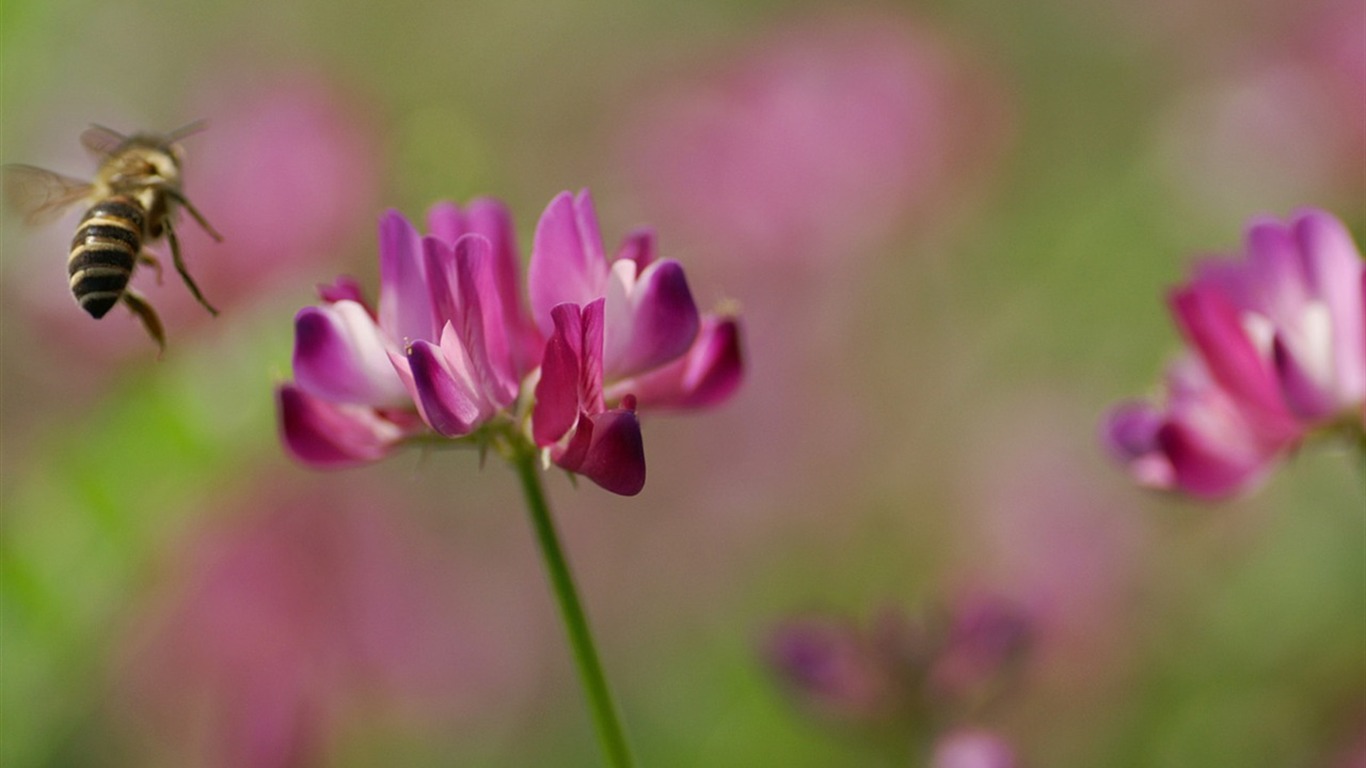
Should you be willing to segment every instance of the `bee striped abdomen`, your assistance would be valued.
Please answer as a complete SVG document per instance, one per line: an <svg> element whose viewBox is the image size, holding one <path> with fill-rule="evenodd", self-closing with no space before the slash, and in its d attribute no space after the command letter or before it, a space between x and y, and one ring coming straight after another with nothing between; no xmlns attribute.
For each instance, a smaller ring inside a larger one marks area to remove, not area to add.
<svg viewBox="0 0 1366 768"><path fill-rule="evenodd" d="M93 317L100 318L117 303L125 291L140 252L146 217L143 207L134 199L120 195L97 202L86 212L72 241L68 264L71 288L78 303Z"/></svg>

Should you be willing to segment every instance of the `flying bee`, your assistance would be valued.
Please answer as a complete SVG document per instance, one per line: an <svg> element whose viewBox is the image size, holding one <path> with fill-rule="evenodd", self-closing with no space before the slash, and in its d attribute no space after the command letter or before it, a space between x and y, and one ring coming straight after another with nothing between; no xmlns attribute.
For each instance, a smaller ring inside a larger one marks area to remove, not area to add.
<svg viewBox="0 0 1366 768"><path fill-rule="evenodd" d="M181 192L181 151L177 142L205 128L202 120L163 135L140 133L129 137L95 124L81 134L81 144L101 161L94 180L86 182L29 165L9 164L3 166L4 194L8 203L30 226L48 222L77 202L90 201L73 238L68 259L69 282L77 303L91 315L100 319L120 300L137 316L153 339L164 349L164 331L158 316L146 299L128 285L135 268L139 263L154 267L160 280L161 263L143 247L164 235L169 244L174 266L194 298L214 316L218 311L206 300L185 267L173 223L177 207L184 208L215 241L223 239Z"/></svg>

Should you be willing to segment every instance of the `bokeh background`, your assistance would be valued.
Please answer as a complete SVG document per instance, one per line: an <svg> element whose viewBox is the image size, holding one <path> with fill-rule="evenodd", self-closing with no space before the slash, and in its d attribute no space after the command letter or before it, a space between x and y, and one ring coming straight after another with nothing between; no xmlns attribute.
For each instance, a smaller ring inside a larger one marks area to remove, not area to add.
<svg viewBox="0 0 1366 768"><path fill-rule="evenodd" d="M293 313L340 272L377 289L376 219L389 206L417 218L434 200L496 194L512 206L524 248L541 209L560 189L592 188L609 242L641 222L656 226L665 253L684 262L700 303L743 308L750 375L740 395L714 412L646 420L649 485L630 500L550 474L549 492L642 766L873 766L894 764L854 730L799 707L762 654L770 628L793 615L830 614L864 622L888 607L916 614L983 590L1006 596L1030 615L1034 640L1008 695L965 721L1008 740L1025 766L1360 766L1366 731L1366 479L1345 447L1312 444L1248 498L1207 506L1141 492L1104 459L1094 433L1107 403L1149 391L1178 344L1161 299L1198 253L1236 249L1246 217L1321 205L1366 232L1366 3L1285 0L942 0L897 4L472 0L458 3L3 0L0 4L0 158L84 176L94 169L76 141L86 123L164 131L203 117L211 128L186 141L186 191L227 239L184 235L190 269L223 316L210 320L173 275L136 277L169 326L164 360L126 312L93 323L70 300L62 267L76 213L41 231L0 220L0 765L25 766L594 766L597 748L511 471L462 452L410 453L366 469L323 475L292 466L276 441L271 387L288 376Z"/></svg>

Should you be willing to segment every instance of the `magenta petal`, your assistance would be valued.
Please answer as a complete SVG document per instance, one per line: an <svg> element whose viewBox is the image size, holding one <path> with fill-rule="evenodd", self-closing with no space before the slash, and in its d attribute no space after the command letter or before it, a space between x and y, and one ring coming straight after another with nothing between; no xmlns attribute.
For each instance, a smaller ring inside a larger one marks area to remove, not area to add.
<svg viewBox="0 0 1366 768"><path fill-rule="evenodd" d="M1106 417L1101 428L1101 438L1108 452L1117 460L1125 464L1136 482L1148 488L1171 489L1176 482L1175 473L1158 442L1158 435L1165 421L1165 415L1149 404L1140 401L1117 405Z"/></svg>
<svg viewBox="0 0 1366 768"><path fill-rule="evenodd" d="M617 260L626 260L635 262L638 274L657 260L657 251L655 234L653 230L648 228L641 228L631 232L624 238L617 255Z"/></svg>
<svg viewBox="0 0 1366 768"><path fill-rule="evenodd" d="M341 468L376 461L388 455L402 437L402 431L394 424L380 417L374 410L361 406L335 404L310 395L291 383L277 388L277 400L280 430L284 446L290 454L303 463L322 468Z"/></svg>
<svg viewBox="0 0 1366 768"><path fill-rule="evenodd" d="M298 386L317 396L341 403L365 404L375 406L396 405L406 400L406 392L389 362L381 335L373 320L362 306L348 300L325 307L306 307L297 313L295 321L295 343L293 355L293 369Z"/></svg>
<svg viewBox="0 0 1366 768"><path fill-rule="evenodd" d="M625 293L624 277L614 271L632 269L632 264L621 262L614 270L607 308L607 347L605 352L608 376L615 379L643 373L675 360L689 350L696 338L700 324L700 316L680 264L670 259L656 262L642 272L629 293Z"/></svg>
<svg viewBox="0 0 1366 768"><path fill-rule="evenodd" d="M515 231L510 214L501 202L492 198L477 198L467 205L466 214L471 232L482 235L490 242L493 261L492 273L501 310L501 318L486 313L489 322L497 322L504 327L502 334L507 340L513 379L519 379L538 364L542 344L540 336L531 320L522 291L521 265L517 247Z"/></svg>
<svg viewBox="0 0 1366 768"><path fill-rule="evenodd" d="M431 323L435 329L443 328L447 322L453 322L457 315L456 298L458 281L453 247L451 242L435 236L426 236L421 238L420 245L422 253L423 271L426 277L429 305L432 311ZM434 335L425 340L436 340L438 336Z"/></svg>
<svg viewBox="0 0 1366 768"><path fill-rule="evenodd" d="M428 232L448 245L452 245L459 237L471 231L467 215L457 204L449 201L441 201L428 208L426 219Z"/></svg>
<svg viewBox="0 0 1366 768"><path fill-rule="evenodd" d="M1192 425L1177 421L1169 421L1160 428L1156 438L1160 450L1167 458L1172 468L1175 486L1190 495L1209 500L1224 498L1246 488L1259 479L1272 460L1271 456L1258 456L1246 450L1235 451L1221 450L1219 445L1208 440Z"/></svg>
<svg viewBox="0 0 1366 768"><path fill-rule="evenodd" d="M1214 379L1228 392L1259 415L1271 430L1285 430L1287 415L1267 363L1260 355L1240 324L1237 311L1225 298L1207 285L1198 284L1174 292L1171 301L1174 314L1183 332L1199 352Z"/></svg>
<svg viewBox="0 0 1366 768"><path fill-rule="evenodd" d="M580 415L578 428L570 446L557 462L560 466L587 477L602 488L619 495L634 496L644 488L646 471L642 437L639 422L632 408L610 410L591 418L584 414Z"/></svg>
<svg viewBox="0 0 1366 768"><path fill-rule="evenodd" d="M541 374L535 389L535 402L532 419L534 440L541 448L557 442L573 427L579 412L579 387L583 332L580 308L572 304L562 304L552 311L554 330L546 344L541 366Z"/></svg>
<svg viewBox="0 0 1366 768"><path fill-rule="evenodd" d="M425 421L436 431L446 437L460 437L468 434L478 426L482 416L479 399L475 393L448 368L441 348L426 341L417 341L409 348L407 356L421 413Z"/></svg>
<svg viewBox="0 0 1366 768"><path fill-rule="evenodd" d="M1309 210L1300 213L1294 224L1296 238L1304 255L1305 269L1311 289L1327 306L1332 325L1334 378L1339 399L1349 402L1366 399L1366 300L1357 291L1357 282L1366 281L1366 267L1348 231L1336 218L1320 211Z"/></svg>
<svg viewBox="0 0 1366 768"><path fill-rule="evenodd" d="M733 395L743 380L743 359L738 321L730 317L706 317L691 349L677 361L639 377L621 383L612 389L616 392L629 392L635 394L644 408L701 408L719 404Z"/></svg>
<svg viewBox="0 0 1366 768"><path fill-rule="evenodd" d="M585 189L576 199L566 191L556 196L542 215L536 228L528 274L529 291L534 319L543 333L548 335L554 330L550 310L562 303L585 305L603 294L607 270L602 242L591 198Z"/></svg>
<svg viewBox="0 0 1366 768"><path fill-rule="evenodd" d="M1333 416L1337 408L1337 403L1331 392L1325 391L1322 386L1299 362L1278 334L1273 341L1273 362L1281 388L1284 401L1292 412L1303 420L1312 421Z"/></svg>
<svg viewBox="0 0 1366 768"><path fill-rule="evenodd" d="M317 286L320 297L327 303L334 303L344 300L354 301L367 309L370 314L374 314L364 297L359 282L348 276L339 276L332 285L322 284Z"/></svg>
<svg viewBox="0 0 1366 768"><path fill-rule="evenodd" d="M380 326L402 345L420 339L433 340L436 336L425 273L423 251L419 234L401 214L390 210L380 221L380 271L381 283L379 307Z"/></svg>

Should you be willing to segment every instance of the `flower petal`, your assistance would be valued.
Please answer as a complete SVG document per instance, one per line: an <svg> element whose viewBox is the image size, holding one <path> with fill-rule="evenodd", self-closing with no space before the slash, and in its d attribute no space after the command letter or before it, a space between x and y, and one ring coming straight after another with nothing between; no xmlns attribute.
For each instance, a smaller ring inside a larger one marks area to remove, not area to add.
<svg viewBox="0 0 1366 768"><path fill-rule="evenodd" d="M657 250L655 232L649 228L640 228L631 232L624 238L617 255L617 261L626 260L634 262L637 267L637 275L657 259Z"/></svg>
<svg viewBox="0 0 1366 768"><path fill-rule="evenodd" d="M428 209L426 217L427 228L430 235L436 237L448 245L452 245L461 236L471 231L467 213L453 202L444 200L436 203Z"/></svg>
<svg viewBox="0 0 1366 768"><path fill-rule="evenodd" d="M1136 482L1145 487L1168 490L1175 486L1175 472L1166 456L1160 451L1157 436L1165 420L1165 415L1147 402L1129 402L1115 407L1105 418L1102 428L1102 440L1109 453L1117 460L1125 464Z"/></svg>
<svg viewBox="0 0 1366 768"><path fill-rule="evenodd" d="M1270 465L1272 457L1258 455L1254 452L1229 450L1226 441L1216 439L1201 430L1197 424L1185 421L1167 421L1158 431L1156 440L1160 450L1172 467L1174 486L1192 496L1209 500L1221 499L1249 487L1261 478Z"/></svg>
<svg viewBox="0 0 1366 768"><path fill-rule="evenodd" d="M556 459L556 463L564 468L587 477L602 488L619 495L632 496L640 493L645 482L646 471L642 437L639 422L634 411L634 403L628 400L623 408L606 411L593 417L581 412L575 434L566 450Z"/></svg>
<svg viewBox="0 0 1366 768"><path fill-rule="evenodd" d="M438 433L447 437L460 437L471 433L481 422L484 415L478 394L467 379L452 368L442 347L423 341L416 341L408 348L407 356L415 389L416 398L423 418Z"/></svg>
<svg viewBox="0 0 1366 768"><path fill-rule="evenodd" d="M382 217L380 225L380 276L379 325L401 345L420 339L435 340L437 327L433 325L429 290L425 273L423 251L419 234L399 212L390 210Z"/></svg>
<svg viewBox="0 0 1366 768"><path fill-rule="evenodd" d="M552 309L561 303L573 303L583 306L603 294L607 271L602 240L591 198L587 190L582 190L576 198L564 191L554 198L540 218L536 229L528 274L528 282L533 316L542 333L548 335L553 332Z"/></svg>
<svg viewBox="0 0 1366 768"><path fill-rule="evenodd" d="M1262 421L1269 432L1289 432L1292 427L1267 361L1263 360L1241 324L1236 310L1225 297L1208 284L1197 282L1173 293L1171 303L1174 315L1185 336L1199 352L1214 379Z"/></svg>
<svg viewBox="0 0 1366 768"><path fill-rule="evenodd" d="M362 406L332 403L311 395L293 384L285 384L276 389L280 430L284 445L289 453L303 463L322 468L341 468L376 461L387 456L405 435L399 426L377 414L373 409Z"/></svg>
<svg viewBox="0 0 1366 768"><path fill-rule="evenodd" d="M607 291L605 360L608 379L616 379L643 373L672 361L687 352L697 336L700 317L680 264L672 260L661 260L653 263L636 277L636 264L629 260L614 263Z"/></svg>
<svg viewBox="0 0 1366 768"><path fill-rule="evenodd" d="M498 200L491 198L477 198L468 204L466 214L471 232L482 235L490 241L493 263L492 272L501 309L502 318L498 318L486 312L488 322L497 322L505 328L503 335L507 340L514 378L519 380L538 364L542 343L541 336L532 322L522 291L521 266L512 219L506 207Z"/></svg>
<svg viewBox="0 0 1366 768"><path fill-rule="evenodd" d="M716 405L728 399L738 388L743 379L743 361L738 320L732 317L705 316L694 343L687 353L673 362L642 375L613 385L608 397L615 397L628 392L636 395L642 407L691 409Z"/></svg>
<svg viewBox="0 0 1366 768"><path fill-rule="evenodd" d="M1337 396L1343 405L1366 401L1366 299L1357 293L1356 283L1366 280L1366 267L1348 231L1337 219L1322 211L1308 210L1300 213L1294 223L1295 235L1304 256L1307 277L1312 290L1327 306L1332 328L1333 363Z"/></svg>
<svg viewBox="0 0 1366 768"><path fill-rule="evenodd" d="M545 447L558 442L574 425L579 413L579 385L583 336L581 311L577 305L563 303L552 311L554 330L547 341L541 365L541 373L535 389L535 403L532 416L533 436L538 446Z"/></svg>
<svg viewBox="0 0 1366 768"><path fill-rule="evenodd" d="M329 306L304 308L296 315L293 367L296 382L302 388L317 396L336 402L382 406L398 406L406 400L407 393L389 362L381 332L364 307L350 300L343 300Z"/></svg>
<svg viewBox="0 0 1366 768"><path fill-rule="evenodd" d="M332 285L322 284L317 286L319 294L323 301L330 304L345 300L353 301L365 307L368 312L373 315L373 311L364 298L360 285L355 279L348 276L339 276Z"/></svg>

